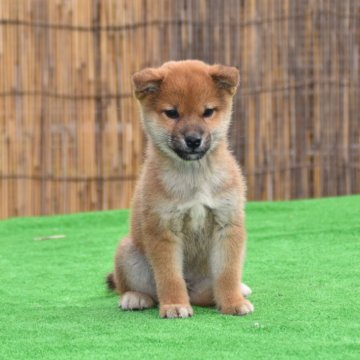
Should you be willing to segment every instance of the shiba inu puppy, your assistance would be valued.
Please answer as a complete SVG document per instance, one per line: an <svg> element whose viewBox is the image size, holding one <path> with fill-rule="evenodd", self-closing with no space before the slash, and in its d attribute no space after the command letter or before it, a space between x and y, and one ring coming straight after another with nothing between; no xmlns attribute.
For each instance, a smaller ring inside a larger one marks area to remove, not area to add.
<svg viewBox="0 0 360 360"><path fill-rule="evenodd" d="M145 309L159 304L160 316L166 318L188 317L193 315L191 304L203 306L216 305L222 314L244 315L253 311L253 305L244 297L252 291L241 282L242 268L245 250L244 206L245 202L245 183L239 167L228 148L227 132L229 127L232 109L232 98L240 81L237 68L218 65L208 65L198 60L166 62L160 68L148 68L133 74L135 94L140 104L142 123L149 140L145 163L135 191L133 203L130 235L121 241L115 257L114 272L107 277L108 286L121 294L120 307L125 310Z"/></svg>

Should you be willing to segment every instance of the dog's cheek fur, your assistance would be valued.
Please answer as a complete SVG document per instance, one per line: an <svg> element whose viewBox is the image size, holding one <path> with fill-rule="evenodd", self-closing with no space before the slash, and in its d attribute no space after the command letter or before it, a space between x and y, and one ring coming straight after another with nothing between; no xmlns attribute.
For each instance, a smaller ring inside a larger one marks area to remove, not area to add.
<svg viewBox="0 0 360 360"><path fill-rule="evenodd" d="M231 121L231 104L230 104L228 109L222 111L219 115L219 117L216 122L212 122L212 120L209 120L209 125L212 143L211 144L211 150L213 150L217 147L220 142L227 138L228 133Z"/></svg>
<svg viewBox="0 0 360 360"><path fill-rule="evenodd" d="M171 139L172 129L170 125L164 126L164 124L166 121L159 119L159 115L152 111L151 113L142 112L142 121L144 129L147 134L154 145L164 153L173 159L177 160L178 158L177 156L171 148Z"/></svg>

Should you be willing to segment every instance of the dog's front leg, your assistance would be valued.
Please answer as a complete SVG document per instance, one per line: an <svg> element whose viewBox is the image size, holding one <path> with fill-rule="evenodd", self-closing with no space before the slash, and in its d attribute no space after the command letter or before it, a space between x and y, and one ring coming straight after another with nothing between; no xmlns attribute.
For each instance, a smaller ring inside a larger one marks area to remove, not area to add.
<svg viewBox="0 0 360 360"><path fill-rule="evenodd" d="M173 234L166 230L162 231L152 229L151 236L147 242L146 251L154 272L155 279L160 309L160 316L164 318L185 318L193 315L193 311L189 299L185 281L184 281L182 268L183 260L183 253L180 239L176 238Z"/></svg>
<svg viewBox="0 0 360 360"><path fill-rule="evenodd" d="M249 301L245 299L241 292L241 281L243 261L245 249L245 231L243 225L228 225L224 227L219 227L215 233L214 244L211 256L211 266L214 283L214 291L215 301L219 309L223 314L244 315L253 311L254 307Z"/></svg>

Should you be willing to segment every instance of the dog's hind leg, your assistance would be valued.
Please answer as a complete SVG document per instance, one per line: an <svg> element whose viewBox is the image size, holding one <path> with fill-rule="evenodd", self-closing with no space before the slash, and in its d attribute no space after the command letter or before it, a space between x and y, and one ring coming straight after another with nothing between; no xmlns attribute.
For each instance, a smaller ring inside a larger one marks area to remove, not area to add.
<svg viewBox="0 0 360 360"><path fill-rule="evenodd" d="M124 310L141 310L153 307L155 304L153 298L146 294L141 292L130 291L126 291L123 295L122 294L119 302L119 307Z"/></svg>
<svg viewBox="0 0 360 360"><path fill-rule="evenodd" d="M247 296L251 295L252 291L250 287L243 283L241 283L241 289L240 289L243 296L247 297Z"/></svg>
<svg viewBox="0 0 360 360"><path fill-rule="evenodd" d="M131 239L128 237L121 241L115 257L115 266L113 276L113 281L115 288L120 295L119 306L124 310L138 310L152 307L157 303L156 287L154 277L150 266L146 258L134 244ZM111 275L108 275L108 285L111 285Z"/></svg>

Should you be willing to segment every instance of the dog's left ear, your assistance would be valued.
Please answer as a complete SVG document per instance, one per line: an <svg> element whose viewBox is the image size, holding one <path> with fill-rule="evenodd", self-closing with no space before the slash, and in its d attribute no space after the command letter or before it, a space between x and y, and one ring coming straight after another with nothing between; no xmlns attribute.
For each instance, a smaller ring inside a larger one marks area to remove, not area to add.
<svg viewBox="0 0 360 360"><path fill-rule="evenodd" d="M135 90L135 96L140 100L150 94L158 91L160 87L161 81L163 80L163 76L159 69L153 68L147 68L135 73L132 77L133 82Z"/></svg>
<svg viewBox="0 0 360 360"><path fill-rule="evenodd" d="M232 95L234 95L236 91L240 79L240 75L238 69L234 67L218 65L214 65L210 67L210 75L213 79L218 87L218 88L223 89L227 91Z"/></svg>

